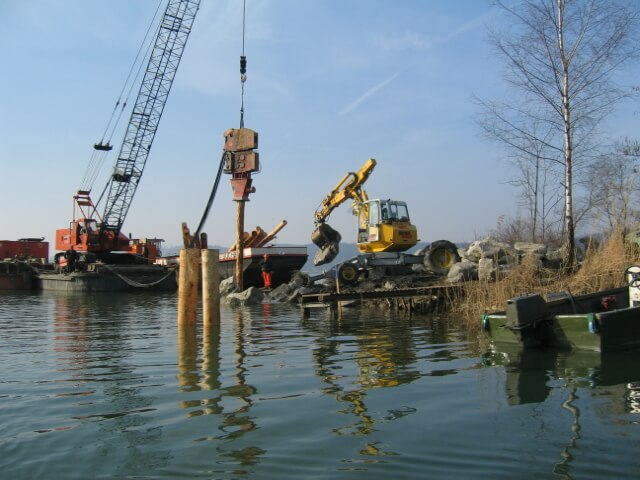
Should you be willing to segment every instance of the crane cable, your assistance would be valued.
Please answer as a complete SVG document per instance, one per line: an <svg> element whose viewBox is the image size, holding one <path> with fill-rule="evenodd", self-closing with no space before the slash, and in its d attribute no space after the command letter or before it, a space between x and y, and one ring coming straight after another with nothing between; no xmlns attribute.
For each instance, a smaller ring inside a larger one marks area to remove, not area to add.
<svg viewBox="0 0 640 480"><path fill-rule="evenodd" d="M243 13L242 36L242 54L240 58L240 66L241 94L241 98L240 121L240 128L244 128L244 85L247 79L246 72L245 40L246 6L246 0L243 0Z"/></svg>
<svg viewBox="0 0 640 480"><path fill-rule="evenodd" d="M143 40L139 48L108 121L106 125L101 140L94 147L90 161L84 176L82 180L80 190L90 191L91 190L109 152L112 148L110 143L116 129L120 122L133 90L144 66L144 59L148 58L153 44L149 39L152 28L155 23L159 13L163 1L160 1L146 32ZM160 26L160 21L156 28L156 37ZM146 44L146 51L143 56L141 54L145 47ZM117 118L113 120L117 112ZM136 70L135 76L132 74Z"/></svg>
<svg viewBox="0 0 640 480"><path fill-rule="evenodd" d="M194 247L197 239L198 239L206 221L211 207L216 195L219 183L224 167L226 152L223 152L215 180L207 203L205 209L195 233L193 234L190 247ZM245 39L246 11L246 0L243 0L242 36L242 54L240 58L241 101L240 118L240 128L244 128L244 85L247 79L246 72Z"/></svg>

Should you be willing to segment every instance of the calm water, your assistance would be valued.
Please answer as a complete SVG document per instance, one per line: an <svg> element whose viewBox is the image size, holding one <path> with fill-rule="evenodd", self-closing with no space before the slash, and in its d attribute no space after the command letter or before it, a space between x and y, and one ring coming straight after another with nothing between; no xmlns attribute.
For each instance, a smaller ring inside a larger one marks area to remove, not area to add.
<svg viewBox="0 0 640 480"><path fill-rule="evenodd" d="M304 320L298 309L284 304L232 310L223 306L219 328L177 328L175 294L73 296L45 293L20 295L0 294L0 477L10 479L167 478L258 479L407 479L640 478L640 357L638 353L605 356L548 352L492 351L466 336L452 321L419 316L409 317L375 311L347 310L339 319L317 310Z"/></svg>

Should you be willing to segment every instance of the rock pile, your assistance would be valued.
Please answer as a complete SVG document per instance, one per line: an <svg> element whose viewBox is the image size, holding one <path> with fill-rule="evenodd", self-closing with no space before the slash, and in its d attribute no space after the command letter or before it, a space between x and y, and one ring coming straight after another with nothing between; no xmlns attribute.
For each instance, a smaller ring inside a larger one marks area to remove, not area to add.
<svg viewBox="0 0 640 480"><path fill-rule="evenodd" d="M393 275L380 269L372 270L366 279L361 280L357 285L348 288L356 291L387 290L422 286L436 282L456 283L470 281L493 281L502 277L526 258L533 258L543 268L559 268L565 253L561 250L552 251L544 244L521 242L510 245L489 237L472 242L468 247L458 250L461 261L453 265L445 277L429 272L421 265L414 265L412 273L405 275ZM262 289L251 287L241 292L236 291L232 277L221 282L220 291L224 302L230 305L241 305L267 303L297 303L300 297L305 294L333 292L337 289L335 279L327 278L314 281L304 272L297 272L289 283L281 285L272 290L266 291Z"/></svg>

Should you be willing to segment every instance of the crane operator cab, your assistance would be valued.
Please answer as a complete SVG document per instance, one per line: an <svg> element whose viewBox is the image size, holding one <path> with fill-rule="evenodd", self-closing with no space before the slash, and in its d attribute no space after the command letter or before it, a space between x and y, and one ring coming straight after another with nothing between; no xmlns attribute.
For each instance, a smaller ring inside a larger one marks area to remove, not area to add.
<svg viewBox="0 0 640 480"><path fill-rule="evenodd" d="M359 251L363 253L388 252L399 252L406 251L418 243L416 227L411 224L407 206L404 201L374 199L366 201L357 206L358 212L354 207L354 213L359 217L358 225L357 246Z"/></svg>

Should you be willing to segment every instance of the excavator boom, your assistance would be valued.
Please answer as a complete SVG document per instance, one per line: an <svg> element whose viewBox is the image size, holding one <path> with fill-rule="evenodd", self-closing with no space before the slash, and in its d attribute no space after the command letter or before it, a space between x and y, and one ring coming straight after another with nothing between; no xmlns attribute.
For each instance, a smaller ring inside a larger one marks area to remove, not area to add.
<svg viewBox="0 0 640 480"><path fill-rule="evenodd" d="M315 214L315 221L316 225L324 223L334 209L341 205L345 201L349 199L354 200L354 208L368 200L367 192L362 189L362 185L366 182L376 165L376 159L368 159L358 172L348 172L338 183L325 198Z"/></svg>
<svg viewBox="0 0 640 480"><path fill-rule="evenodd" d="M368 199L367 193L361 188L377 164L375 159L368 159L358 172L350 172L345 175L324 199L315 213L315 220L316 228L311 236L312 242L319 247L314 259L314 264L319 265L331 262L339 254L339 244L342 236L325 222L333 210L349 199L353 200L354 213L360 213L362 207Z"/></svg>

